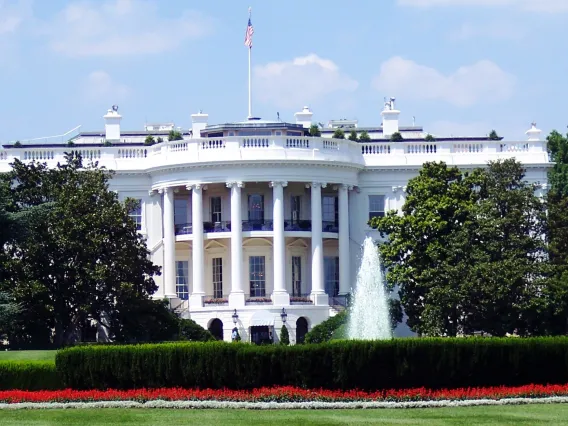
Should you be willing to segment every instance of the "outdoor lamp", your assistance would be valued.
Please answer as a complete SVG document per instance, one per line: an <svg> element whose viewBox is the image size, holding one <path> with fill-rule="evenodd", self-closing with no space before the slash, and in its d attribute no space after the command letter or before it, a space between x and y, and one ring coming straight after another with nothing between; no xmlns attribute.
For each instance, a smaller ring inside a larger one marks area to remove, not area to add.
<svg viewBox="0 0 568 426"><path fill-rule="evenodd" d="M236 324L237 324L238 318L237 310L235 308L233 315L232 314L233 323Z"/></svg>
<svg viewBox="0 0 568 426"><path fill-rule="evenodd" d="M285 308L282 308L281 316L283 324L284 323L285 323L287 318L287 314Z"/></svg>

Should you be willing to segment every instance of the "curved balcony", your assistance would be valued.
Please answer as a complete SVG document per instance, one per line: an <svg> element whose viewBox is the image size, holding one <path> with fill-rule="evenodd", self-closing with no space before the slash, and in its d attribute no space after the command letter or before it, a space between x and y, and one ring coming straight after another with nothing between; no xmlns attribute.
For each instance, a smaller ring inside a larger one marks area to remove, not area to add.
<svg viewBox="0 0 568 426"><path fill-rule="evenodd" d="M252 232L256 231L265 232L272 232L274 229L273 224L273 220L264 219L260 220L242 220L242 232ZM312 228L311 224L311 220L297 220L285 219L284 224L284 232L311 232ZM226 233L231 231L231 221L222 221L220 222L204 222L203 227L204 233ZM192 223L175 224L175 235L192 235L193 232ZM325 233L339 233L338 224L334 221L322 221L322 231Z"/></svg>

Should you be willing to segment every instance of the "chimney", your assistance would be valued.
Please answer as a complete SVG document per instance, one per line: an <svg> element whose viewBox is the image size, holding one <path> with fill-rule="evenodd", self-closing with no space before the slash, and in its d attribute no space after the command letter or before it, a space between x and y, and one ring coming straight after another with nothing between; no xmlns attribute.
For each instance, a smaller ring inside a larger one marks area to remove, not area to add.
<svg viewBox="0 0 568 426"><path fill-rule="evenodd" d="M384 108L381 114L382 118L383 136L386 138L390 138L391 135L399 131L399 119L400 111L395 109L395 98L391 97L389 101L385 101Z"/></svg>
<svg viewBox="0 0 568 426"><path fill-rule="evenodd" d="M108 141L119 141L121 135L120 128L120 124L122 116L118 112L118 105L113 105L111 109L108 110L106 115L104 115L105 123L105 139Z"/></svg>
<svg viewBox="0 0 568 426"><path fill-rule="evenodd" d="M308 106L304 106L302 111L300 112L295 113L294 115L296 119L296 124L302 125L305 128L310 128L312 124L312 118L313 114L310 110Z"/></svg>
<svg viewBox="0 0 568 426"><path fill-rule="evenodd" d="M200 132L206 128L208 121L208 114L204 114L200 109L199 113L191 115L192 123L192 138L200 138L201 134Z"/></svg>
<svg viewBox="0 0 568 426"><path fill-rule="evenodd" d="M531 129L527 130L525 133L528 137L528 141L540 141L540 135L542 132L541 130L536 128L536 124L534 121L531 125Z"/></svg>

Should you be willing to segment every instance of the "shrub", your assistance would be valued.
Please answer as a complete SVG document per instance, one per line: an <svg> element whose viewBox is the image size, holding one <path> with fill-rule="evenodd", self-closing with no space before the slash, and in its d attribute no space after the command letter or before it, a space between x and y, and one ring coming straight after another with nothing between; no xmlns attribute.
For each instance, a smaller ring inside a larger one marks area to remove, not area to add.
<svg viewBox="0 0 568 426"><path fill-rule="evenodd" d="M155 144L156 142L153 136L151 135L147 135L145 139L144 144L146 146L151 146Z"/></svg>
<svg viewBox="0 0 568 426"><path fill-rule="evenodd" d="M172 141L181 140L183 139L183 136L181 132L177 130L171 130L168 135L168 141Z"/></svg>
<svg viewBox="0 0 568 426"><path fill-rule="evenodd" d="M370 142L371 140L370 136L367 131L362 131L359 137L359 140L362 142Z"/></svg>
<svg viewBox="0 0 568 426"><path fill-rule="evenodd" d="M351 141L357 141L359 140L356 131L352 130L348 138Z"/></svg>
<svg viewBox="0 0 568 426"><path fill-rule="evenodd" d="M321 136L321 132L317 124L312 124L310 127L309 132L310 136L315 137L319 137Z"/></svg>
<svg viewBox="0 0 568 426"><path fill-rule="evenodd" d="M402 141L403 139L403 137L401 133L399 132L394 132L390 137L390 141Z"/></svg>
<svg viewBox="0 0 568 426"><path fill-rule="evenodd" d="M335 331L341 326L347 322L347 311L344 311L324 321L318 325L314 327L311 331L306 334L305 339L305 343L309 344L313 344L327 342L331 340L333 336Z"/></svg>
<svg viewBox="0 0 568 426"><path fill-rule="evenodd" d="M284 325L282 326L280 337L280 344L286 346L290 344L289 335L289 333L286 326Z"/></svg>
<svg viewBox="0 0 568 426"><path fill-rule="evenodd" d="M202 342L209 341L215 341L215 338L210 332L199 325L194 321L190 319L179 319L179 340L194 341L198 341Z"/></svg>
<svg viewBox="0 0 568 426"><path fill-rule="evenodd" d="M73 347L58 352L56 359L57 368L64 386L76 389L120 389L176 387L247 389L266 386L297 386L307 388L375 390L426 387L433 389L490 386L515 386L529 384L568 383L568 337L520 339L508 338L412 338L383 341L337 341L321 344L289 346L274 345L266 346L224 342L149 344L144 345Z"/></svg>
<svg viewBox="0 0 568 426"><path fill-rule="evenodd" d="M345 134L343 130L339 129L338 129L336 130L335 130L332 136L332 138L339 139L345 139Z"/></svg>
<svg viewBox="0 0 568 426"><path fill-rule="evenodd" d="M56 370L55 363L46 361L9 361L7 362L0 362L0 390L10 390L14 389L23 390L54 390L63 388Z"/></svg>

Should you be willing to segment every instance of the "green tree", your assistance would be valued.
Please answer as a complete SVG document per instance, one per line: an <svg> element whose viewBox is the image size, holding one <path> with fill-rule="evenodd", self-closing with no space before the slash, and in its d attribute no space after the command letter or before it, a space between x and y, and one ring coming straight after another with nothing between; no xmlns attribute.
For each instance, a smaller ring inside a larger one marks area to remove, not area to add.
<svg viewBox="0 0 568 426"><path fill-rule="evenodd" d="M156 142L153 136L151 135L147 135L145 139L144 144L146 146L151 146L155 144Z"/></svg>
<svg viewBox="0 0 568 426"><path fill-rule="evenodd" d="M175 130L171 130L168 135L168 141L172 141L181 140L183 139L183 135L179 131Z"/></svg>
<svg viewBox="0 0 568 426"><path fill-rule="evenodd" d="M391 285L398 284L400 299L407 315L410 328L420 334L454 336L462 333L469 334L478 330L501 336L506 333L541 334L546 332L537 318L549 309L552 298L545 285L547 266L543 239L545 222L544 205L536 196L534 186L524 181L524 172L520 164L511 159L503 162L490 163L487 168L468 174L442 163L426 163L418 176L409 181L406 200L400 216L391 211L383 218L376 218L370 223L389 239L380 248L387 270L387 280Z"/></svg>
<svg viewBox="0 0 568 426"><path fill-rule="evenodd" d="M332 137L332 138L339 139L345 139L345 135L343 130L341 129L336 129L333 134Z"/></svg>
<svg viewBox="0 0 568 426"><path fill-rule="evenodd" d="M398 142L403 140L403 138L400 132L395 132L391 135L390 140L391 141Z"/></svg>
<svg viewBox="0 0 568 426"><path fill-rule="evenodd" d="M18 315L20 313L21 309L20 305L13 300L7 292L0 292L0 342L7 337L7 334L15 328Z"/></svg>
<svg viewBox="0 0 568 426"><path fill-rule="evenodd" d="M318 125L316 124L312 124L309 129L309 132L310 136L315 137L319 137L321 136L321 132Z"/></svg>
<svg viewBox="0 0 568 426"><path fill-rule="evenodd" d="M289 337L289 333L287 329L286 325L283 325L281 330L280 337L280 344L283 345L288 346L290 343Z"/></svg>
<svg viewBox="0 0 568 426"><path fill-rule="evenodd" d="M163 141L164 141L162 137L161 136L157 138L156 143L163 143Z"/></svg>
<svg viewBox="0 0 568 426"><path fill-rule="evenodd" d="M489 135L489 139L492 140L498 140L502 139L497 133L495 130L492 130Z"/></svg>
<svg viewBox="0 0 568 426"><path fill-rule="evenodd" d="M352 130L349 135L348 139L352 141L358 141L359 139L355 130Z"/></svg>
<svg viewBox="0 0 568 426"><path fill-rule="evenodd" d="M424 139L425 141L432 142L436 141L436 140L433 135L429 134L428 133Z"/></svg>
<svg viewBox="0 0 568 426"><path fill-rule="evenodd" d="M362 142L370 142L371 140L371 139L367 131L362 131L359 137L359 140Z"/></svg>
<svg viewBox="0 0 568 426"><path fill-rule="evenodd" d="M157 289L152 276L159 274L159 269L150 262L144 239L127 213L136 201L119 202L117 194L109 190L108 182L114 173L93 165L84 167L80 156L74 152L66 155L66 162L50 170L45 163L14 161L8 180L13 206L50 206L43 214L34 216L35 224L24 239L10 246L6 284L29 317L34 318L49 330L54 329L54 344L58 347L78 339L80 326L90 320L102 323L103 316L115 317L125 300L145 300Z"/></svg>

